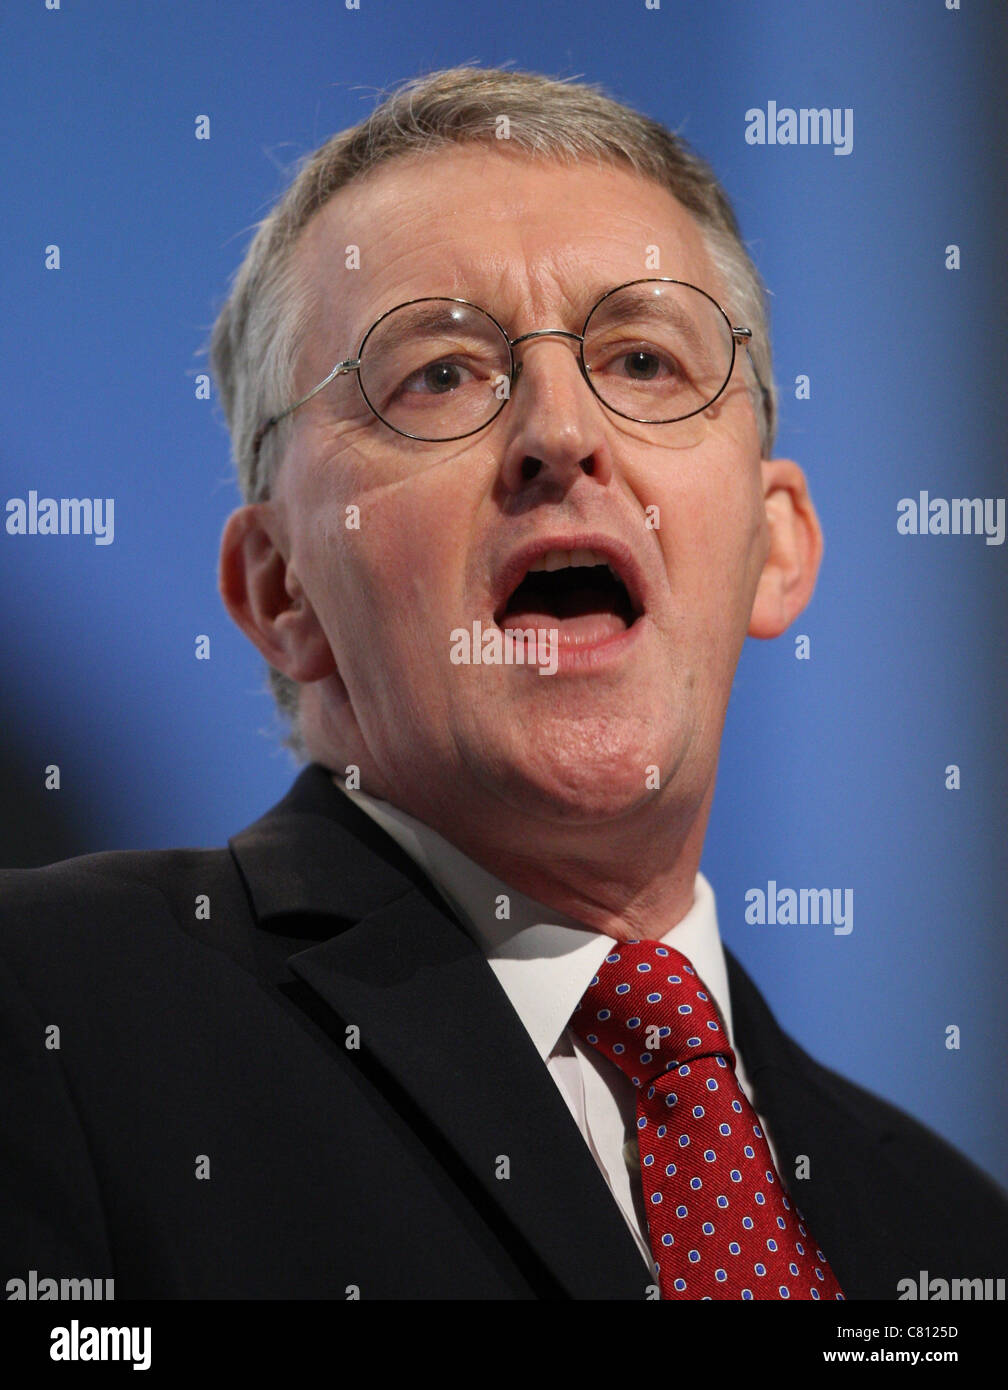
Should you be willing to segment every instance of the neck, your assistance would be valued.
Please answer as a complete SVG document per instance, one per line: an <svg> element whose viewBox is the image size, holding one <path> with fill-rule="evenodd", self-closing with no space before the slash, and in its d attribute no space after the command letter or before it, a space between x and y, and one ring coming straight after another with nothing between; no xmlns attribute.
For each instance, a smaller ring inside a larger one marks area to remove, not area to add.
<svg viewBox="0 0 1008 1390"><path fill-rule="evenodd" d="M682 764L657 796L625 812L572 820L571 812L525 812L471 784L469 797L460 797L458 786L444 787L443 778L416 776L388 780L357 738L352 758L337 751L346 744L346 700L334 710L324 703L314 686L303 687L306 743L310 756L332 770L339 785L345 768L351 762L359 768L361 790L400 809L434 831L506 885L599 933L621 940L661 938L690 911L713 796L717 764Z"/></svg>
<svg viewBox="0 0 1008 1390"><path fill-rule="evenodd" d="M472 812L459 820L455 802L417 806L404 804L401 795L366 790L398 807L433 830L506 885L599 933L621 940L661 938L688 913L694 903L694 888L713 791L713 786L689 816L652 804L628 816L594 824L558 827L510 813L502 820L484 820Z"/></svg>

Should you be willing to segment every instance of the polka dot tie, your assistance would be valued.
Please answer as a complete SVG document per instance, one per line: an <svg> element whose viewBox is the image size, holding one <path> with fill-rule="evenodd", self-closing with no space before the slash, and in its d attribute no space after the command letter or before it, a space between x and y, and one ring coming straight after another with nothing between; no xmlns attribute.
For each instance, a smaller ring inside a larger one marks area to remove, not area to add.
<svg viewBox="0 0 1008 1390"><path fill-rule="evenodd" d="M685 956L654 940L619 943L605 960L570 1019L574 1032L620 1068L637 1088L637 1136L651 1248L662 1299L699 1300L841 1300L844 1296L823 1252L816 1245L803 1218L785 1192L756 1115L735 1075L735 1059L713 999Z"/></svg>

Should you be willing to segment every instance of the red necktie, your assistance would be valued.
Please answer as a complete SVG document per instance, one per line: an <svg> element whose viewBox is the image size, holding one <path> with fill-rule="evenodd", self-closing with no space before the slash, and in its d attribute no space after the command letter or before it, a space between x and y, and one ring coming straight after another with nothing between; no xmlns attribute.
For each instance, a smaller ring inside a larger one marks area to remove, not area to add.
<svg viewBox="0 0 1008 1390"><path fill-rule="evenodd" d="M606 958L575 1011L570 1023L576 1034L618 1066L637 1087L637 1136L650 1240L662 1299L698 1300L844 1299L838 1282L781 1182L757 1117L734 1073L735 1059L713 999L685 956L658 941L620 942Z"/></svg>

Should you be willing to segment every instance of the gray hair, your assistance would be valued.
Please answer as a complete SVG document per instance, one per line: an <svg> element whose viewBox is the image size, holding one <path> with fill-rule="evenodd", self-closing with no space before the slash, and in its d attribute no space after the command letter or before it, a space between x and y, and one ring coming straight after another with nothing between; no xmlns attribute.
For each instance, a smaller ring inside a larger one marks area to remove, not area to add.
<svg viewBox="0 0 1008 1390"><path fill-rule="evenodd" d="M432 152L447 145L497 141L500 118L507 117L508 146L531 156L572 164L589 158L601 164L626 166L669 190L695 218L728 300L724 307L733 321L752 328L751 356L764 392L751 385L763 456L769 458L775 433L776 405L764 286L743 242L734 212L709 165L667 128L608 97L596 86L506 70L459 66L405 83L382 101L365 121L339 133L301 161L292 183L258 228L212 331L210 350L211 365L228 422L240 488L246 503L267 499L283 457L290 425L287 419L266 434L257 450L255 440L258 427L293 400L296 366L314 305L297 272L293 255L299 235L316 212L340 189L396 156ZM292 727L287 743L300 757L308 756L298 726L299 684L270 666L270 686L279 708Z"/></svg>

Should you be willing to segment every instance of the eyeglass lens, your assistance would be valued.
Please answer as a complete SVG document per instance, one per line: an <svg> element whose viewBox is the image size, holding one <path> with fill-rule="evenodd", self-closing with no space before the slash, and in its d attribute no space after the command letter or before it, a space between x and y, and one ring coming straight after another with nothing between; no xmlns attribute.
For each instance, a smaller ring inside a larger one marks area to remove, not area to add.
<svg viewBox="0 0 1008 1390"><path fill-rule="evenodd" d="M594 308L584 331L584 361L591 387L607 407L629 419L652 423L670 422L702 412L723 390L733 365L734 346L730 325L718 305L699 289L673 282L647 281L623 287L607 296ZM506 336L490 316L476 307L445 299L428 299L399 307L381 318L365 339L360 356L360 385L371 408L391 427L415 438L442 441L472 433L488 424L506 403L510 388L511 359Z"/></svg>

